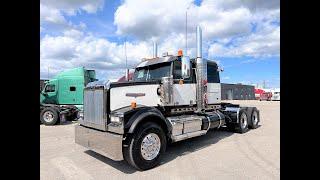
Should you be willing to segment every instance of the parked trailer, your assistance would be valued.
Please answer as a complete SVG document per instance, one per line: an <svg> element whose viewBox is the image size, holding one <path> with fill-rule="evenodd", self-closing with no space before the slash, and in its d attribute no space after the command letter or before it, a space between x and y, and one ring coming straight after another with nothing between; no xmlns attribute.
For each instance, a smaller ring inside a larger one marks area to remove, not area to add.
<svg viewBox="0 0 320 180"><path fill-rule="evenodd" d="M125 160L134 167L140 170L147 170L158 165L165 151L168 144L199 136L204 135L211 129L217 129L224 126L233 131L241 133L247 132L249 128L256 129L260 120L259 110L255 107L243 107L235 104L221 103L221 87L218 67L216 62L202 58L201 28L197 26L197 58L191 59L180 51L177 56L167 55L158 58L156 52L152 59L144 60L136 66L132 81L107 83L89 83L84 90L84 112L75 127L75 142L115 161Z"/></svg>
<svg viewBox="0 0 320 180"><path fill-rule="evenodd" d="M280 89L278 88L272 90L272 95L271 100L274 101L280 101Z"/></svg>
<svg viewBox="0 0 320 180"><path fill-rule="evenodd" d="M264 93L260 94L259 100L261 101L266 100L267 101L271 101L272 95L273 97L272 92L262 92Z"/></svg>
<svg viewBox="0 0 320 180"><path fill-rule="evenodd" d="M96 81L95 76L95 70L88 70L82 67L68 70L58 74L53 78L49 80L44 82L45 84L43 90L40 89L40 122L46 125L54 125L60 122L68 120L76 120L78 117L78 113L83 107L83 90L86 85L90 82ZM40 84L41 87L41 81Z"/></svg>

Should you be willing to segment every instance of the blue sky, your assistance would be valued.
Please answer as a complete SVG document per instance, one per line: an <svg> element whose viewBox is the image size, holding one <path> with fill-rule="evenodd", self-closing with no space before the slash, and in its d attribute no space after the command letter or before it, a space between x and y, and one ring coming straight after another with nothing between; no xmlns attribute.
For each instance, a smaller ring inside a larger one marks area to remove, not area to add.
<svg viewBox="0 0 320 180"><path fill-rule="evenodd" d="M146 0L76 0L72 1L52 0L40 0L40 7L40 74L41 78L48 78L48 68L50 78L57 73L70 68L81 66L96 69L98 79L116 79L123 75L124 69L124 42L127 38L127 49L128 63L132 67L139 62L141 58L152 56L152 42L156 41L159 45L159 55L166 51L174 55L178 49L185 49L185 12L188 6L188 54L193 57L195 53L195 28L198 24L202 27L204 44L204 56L217 61L225 70L221 74L221 81L227 83L262 84L264 80L267 87L274 88L280 86L280 9L279 1L274 0L265 2L258 1L220 0L213 1L205 0L178 0L174 1L164 0L156 0L151 2Z"/></svg>

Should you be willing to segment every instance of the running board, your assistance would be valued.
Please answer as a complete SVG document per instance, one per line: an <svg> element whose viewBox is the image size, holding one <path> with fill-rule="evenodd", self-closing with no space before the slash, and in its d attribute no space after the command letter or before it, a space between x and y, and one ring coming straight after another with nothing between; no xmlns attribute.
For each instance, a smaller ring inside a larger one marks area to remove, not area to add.
<svg viewBox="0 0 320 180"><path fill-rule="evenodd" d="M176 142L187 139L194 137L200 136L203 135L207 133L207 130L202 130L198 131L192 132L181 134L182 135L172 136L171 138L173 142Z"/></svg>

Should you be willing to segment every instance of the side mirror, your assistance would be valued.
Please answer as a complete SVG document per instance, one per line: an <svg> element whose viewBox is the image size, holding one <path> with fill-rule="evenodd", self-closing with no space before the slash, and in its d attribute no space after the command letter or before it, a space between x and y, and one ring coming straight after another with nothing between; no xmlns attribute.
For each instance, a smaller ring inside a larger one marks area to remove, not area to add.
<svg viewBox="0 0 320 180"><path fill-rule="evenodd" d="M46 92L42 91L39 92L45 96L49 96L48 95Z"/></svg>
<svg viewBox="0 0 320 180"><path fill-rule="evenodd" d="M219 65L217 70L220 72L223 72L225 70L221 67Z"/></svg>
<svg viewBox="0 0 320 180"><path fill-rule="evenodd" d="M182 78L185 79L190 77L191 71L190 59L189 56L182 56L181 61L181 68Z"/></svg>

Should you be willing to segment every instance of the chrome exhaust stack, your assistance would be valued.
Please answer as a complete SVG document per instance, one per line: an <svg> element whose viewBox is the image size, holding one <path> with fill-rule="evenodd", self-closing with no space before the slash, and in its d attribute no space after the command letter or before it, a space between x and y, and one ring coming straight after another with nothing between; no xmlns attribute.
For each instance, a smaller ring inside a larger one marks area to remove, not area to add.
<svg viewBox="0 0 320 180"><path fill-rule="evenodd" d="M201 111L206 108L206 98L205 100L206 93L207 87L206 89L207 81L207 64L206 60L202 58L202 31L200 26L197 26L197 33L196 37L197 43L197 53L196 64L197 70L196 68L197 87L196 92L198 93L196 94L197 100L197 111Z"/></svg>
<svg viewBox="0 0 320 180"><path fill-rule="evenodd" d="M157 47L158 49L157 44L155 41L153 44L153 58L157 58Z"/></svg>

